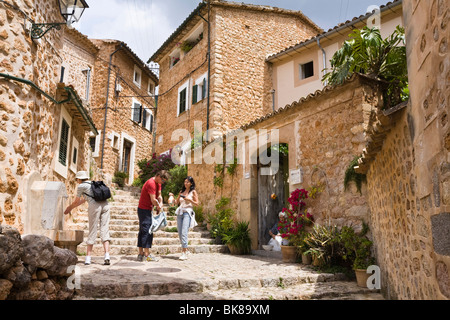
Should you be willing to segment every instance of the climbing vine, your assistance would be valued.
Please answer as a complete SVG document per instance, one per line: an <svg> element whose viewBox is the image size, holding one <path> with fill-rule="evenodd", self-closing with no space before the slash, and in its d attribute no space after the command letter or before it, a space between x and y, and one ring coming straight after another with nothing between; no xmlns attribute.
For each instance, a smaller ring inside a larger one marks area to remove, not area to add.
<svg viewBox="0 0 450 320"><path fill-rule="evenodd" d="M363 182L366 182L366 175L364 174L357 173L354 169L354 167L358 165L358 161L360 157L361 156L356 156L351 162L348 167L345 173L344 183L345 189L346 191L348 187L348 186L351 181L355 182L357 189L360 194L362 194L361 188Z"/></svg>

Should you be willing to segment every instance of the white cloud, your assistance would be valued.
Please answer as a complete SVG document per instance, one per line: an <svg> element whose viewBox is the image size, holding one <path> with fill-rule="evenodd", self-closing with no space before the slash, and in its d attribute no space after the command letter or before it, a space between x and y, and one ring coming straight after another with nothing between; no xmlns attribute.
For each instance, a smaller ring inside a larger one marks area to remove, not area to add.
<svg viewBox="0 0 450 320"><path fill-rule="evenodd" d="M121 0L96 0L89 3L90 8L86 9L79 23L75 27L81 32L90 38L99 39L114 39L123 41L145 62L160 46L170 35L173 31L173 27L170 22L169 12L156 2L151 1Z"/></svg>

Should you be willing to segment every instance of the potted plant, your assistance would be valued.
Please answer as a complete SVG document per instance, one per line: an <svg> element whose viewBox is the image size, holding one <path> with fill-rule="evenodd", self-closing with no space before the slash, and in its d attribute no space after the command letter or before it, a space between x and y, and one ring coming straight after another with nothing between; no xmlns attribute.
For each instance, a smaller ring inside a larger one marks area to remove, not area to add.
<svg viewBox="0 0 450 320"><path fill-rule="evenodd" d="M247 254L251 253L251 242L249 226L249 222L242 221L238 221L229 231L228 233L223 236L223 239L232 254L240 255Z"/></svg>
<svg viewBox="0 0 450 320"><path fill-rule="evenodd" d="M323 226L315 224L312 231L306 236L304 240L309 249L305 252L311 254L314 266L321 266L325 264L330 264L336 255L339 249L338 250L337 240L339 236L339 232L336 226Z"/></svg>
<svg viewBox="0 0 450 320"><path fill-rule="evenodd" d="M302 232L299 238L299 240L297 244L297 251L299 255L300 253L302 260L302 264L308 265L311 264L312 260L311 255L308 251L310 248L308 244L305 240L309 233L305 232Z"/></svg>
<svg viewBox="0 0 450 320"><path fill-rule="evenodd" d="M304 189L296 189L291 194L288 200L291 208L283 208L282 211L285 214L283 219L278 224L278 229L283 240L281 247L282 256L284 262L295 262L297 258L297 246L300 233L304 230L306 221L308 223L313 221L311 215L305 211L306 204L303 200L308 199L308 192Z"/></svg>
<svg viewBox="0 0 450 320"><path fill-rule="evenodd" d="M369 230L367 224L363 223L363 229L358 235L352 227L346 226L342 227L340 235L341 241L345 249L343 259L351 262L353 270L355 271L358 286L363 287L367 287L367 280L369 276L366 272L369 266L375 264L375 259L371 256L372 241L369 240L366 235Z"/></svg>

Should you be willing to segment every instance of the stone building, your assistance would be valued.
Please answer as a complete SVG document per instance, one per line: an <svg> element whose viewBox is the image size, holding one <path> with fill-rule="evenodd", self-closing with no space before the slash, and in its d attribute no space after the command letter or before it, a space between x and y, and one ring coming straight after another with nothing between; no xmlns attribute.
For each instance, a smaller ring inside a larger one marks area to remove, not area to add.
<svg viewBox="0 0 450 320"><path fill-rule="evenodd" d="M28 223L41 214L37 203L32 203L30 197L31 187L34 181L61 181L69 193L73 190L74 171L88 168L90 150L87 137L90 132L98 134L88 108L88 101L83 101L84 91L77 92L84 85L77 80L69 84L74 78L70 75L78 68L93 62L92 58L67 60L63 50L69 41L73 41L74 35L67 32L65 25L59 30L52 29L38 40L31 40L30 33L31 24L53 22L62 20L56 1L43 1L37 2L26 0L0 3L0 115L1 119L0 132L0 223L16 226L21 232L34 232L33 226L40 230L40 220L35 224ZM97 49L80 37L79 46L69 53L75 56L82 51L90 52ZM63 77L63 64L68 70L67 78Z"/></svg>
<svg viewBox="0 0 450 320"><path fill-rule="evenodd" d="M106 40L90 39L99 49L95 64L96 73L92 88L93 102L92 112L94 121L98 128L100 134L91 139L93 154L97 168L101 169L106 179L110 182L116 171L126 172L130 177L124 182L131 184L138 175L139 169L136 162L146 158L150 159L152 155L153 125L155 101L154 96L158 80L154 73L144 63L124 42L116 40Z"/></svg>
<svg viewBox="0 0 450 320"><path fill-rule="evenodd" d="M448 80L450 75L448 52L448 20L449 6L448 1L435 0L431 1L418 1L404 0L403 8L406 31L410 101L394 109L377 115L372 127L367 133L369 142L365 149L359 167L359 171L367 174L368 201L370 208L370 222L373 232L377 262L382 272L382 290L386 297L392 299L450 299L450 148L449 99Z"/></svg>
<svg viewBox="0 0 450 320"><path fill-rule="evenodd" d="M30 30L32 23L48 23L62 20L57 1L45 0L36 5L31 1L0 2L0 114L1 118L0 133L0 223L13 225L23 232L41 233L40 220L34 218L39 213L33 213L36 209L30 198L31 186L35 181L52 182L62 182L69 197L67 201L71 201L75 195L75 173L80 170L89 171L92 178L105 180L107 184L111 183L115 172L124 171L130 175L126 183L131 184L138 174L137 161L152 156L154 92L159 80L125 43L115 40L91 40L76 30L63 25L61 30L51 29L41 39L31 40Z"/></svg>
<svg viewBox="0 0 450 320"><path fill-rule="evenodd" d="M365 26L372 27L377 27L380 31L381 36L385 39L394 32L397 26L403 26L402 0L395 0L370 13L356 17L349 21L342 23L327 31L293 46L289 47L278 53L268 57L267 62L271 71L273 87L273 111L283 107L301 97L305 97L309 94L322 89L327 85L321 80L326 72L331 68L330 61L335 53L340 49L344 41L348 40L350 33L355 29L361 29Z"/></svg>
<svg viewBox="0 0 450 320"><path fill-rule="evenodd" d="M159 64L160 69L156 142L156 152L161 153L169 150L182 141L173 131L184 128L192 136L194 132L194 122L198 122L196 133L205 133L208 129L212 131L208 136L219 136L265 114L263 104L271 99L270 86L268 80L268 67L265 61L266 57L323 31L300 12L265 6L250 5L226 1L211 1L210 13L208 19L208 5L202 2L152 56L149 60ZM211 58L208 62L208 23L209 19ZM208 67L210 63L209 106L208 104ZM189 144L186 138L183 147Z"/></svg>

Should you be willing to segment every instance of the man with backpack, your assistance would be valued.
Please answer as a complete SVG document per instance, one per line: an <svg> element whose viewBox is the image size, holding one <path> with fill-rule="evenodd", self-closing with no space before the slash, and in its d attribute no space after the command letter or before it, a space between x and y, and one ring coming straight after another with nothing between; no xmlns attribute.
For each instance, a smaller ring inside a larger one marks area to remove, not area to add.
<svg viewBox="0 0 450 320"><path fill-rule="evenodd" d="M105 266L110 264L109 246L110 238L109 230L110 208L107 199L110 195L109 190L103 183L93 181L89 181L89 174L85 171L79 171L76 175L76 179L79 184L77 188L77 194L75 199L72 204L69 205L64 212L64 214L69 214L71 210L88 201L88 209L89 231L87 242L87 253L85 263L88 266L91 262L91 255L97 235L97 229L100 222L100 235L105 252L104 261ZM101 189L106 189L107 196L101 194L105 192Z"/></svg>

